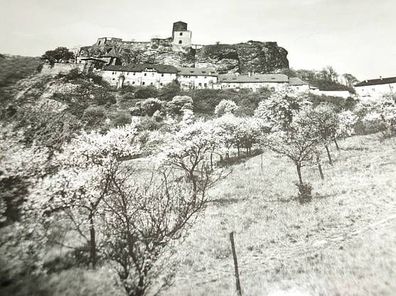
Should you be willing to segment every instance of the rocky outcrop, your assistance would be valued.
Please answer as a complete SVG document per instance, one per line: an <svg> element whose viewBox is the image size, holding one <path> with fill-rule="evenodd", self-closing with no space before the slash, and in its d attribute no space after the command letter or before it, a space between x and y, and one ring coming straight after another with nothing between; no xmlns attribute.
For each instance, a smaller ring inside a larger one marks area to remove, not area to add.
<svg viewBox="0 0 396 296"><path fill-rule="evenodd" d="M83 48L80 54L86 56L93 56L114 55L119 57L123 65L141 63L155 63L172 65L178 67L210 67L214 68L220 73L233 73L237 72L242 73L252 72L261 73L269 73L279 69L289 68L289 63L287 57L288 52L283 48L278 46L276 42L270 42L250 41L245 43L231 44L224 44L206 45L199 49L188 48L182 51L174 51L169 43L160 45L147 42L123 42L119 44L100 46L93 46Z"/></svg>
<svg viewBox="0 0 396 296"><path fill-rule="evenodd" d="M250 42L230 45L221 44L205 46L197 53L196 64L201 65L211 66L217 69L221 73L231 73L235 72L244 73L250 72L265 73L269 73L279 69L288 68L289 66L287 55L287 51L283 48L279 47L276 42L270 42L248 41Z"/></svg>

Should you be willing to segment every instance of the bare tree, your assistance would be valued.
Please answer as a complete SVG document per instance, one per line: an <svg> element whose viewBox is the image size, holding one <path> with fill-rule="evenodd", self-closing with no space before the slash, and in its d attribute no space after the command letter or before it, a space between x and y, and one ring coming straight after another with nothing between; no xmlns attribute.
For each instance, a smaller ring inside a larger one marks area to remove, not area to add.
<svg viewBox="0 0 396 296"><path fill-rule="evenodd" d="M153 174L144 185L136 185L133 181L137 176L127 171L122 170L111 176L111 184L108 198L105 199L106 207L104 252L106 257L115 263L116 269L128 295L145 295L154 282L161 275L162 267L156 264L171 243L183 236L198 212L203 209L206 203L206 191L212 185L210 172L201 177L198 184L195 176L190 180L180 179L174 170L166 170ZM165 280L162 285L169 285Z"/></svg>

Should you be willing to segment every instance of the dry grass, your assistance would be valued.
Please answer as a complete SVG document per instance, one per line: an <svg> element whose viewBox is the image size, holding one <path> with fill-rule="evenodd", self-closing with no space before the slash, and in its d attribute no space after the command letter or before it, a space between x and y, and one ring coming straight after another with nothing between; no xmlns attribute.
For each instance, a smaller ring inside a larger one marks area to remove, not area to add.
<svg viewBox="0 0 396 296"><path fill-rule="evenodd" d="M380 143L376 135L350 138L340 143L341 152L333 151L335 162L334 167L324 164L325 181L321 180L315 166L303 169L305 180L312 183L315 197L310 204L301 205L295 200L297 175L292 164L286 159L269 152L264 153L262 167L260 155L236 167L230 176L210 192L213 201L191 230L188 238L179 248L179 254L175 264L179 264L175 285L164 294L171 295L235 295L235 282L233 272L233 264L228 235L232 231L236 231L236 241L243 295L396 295L396 138Z"/></svg>

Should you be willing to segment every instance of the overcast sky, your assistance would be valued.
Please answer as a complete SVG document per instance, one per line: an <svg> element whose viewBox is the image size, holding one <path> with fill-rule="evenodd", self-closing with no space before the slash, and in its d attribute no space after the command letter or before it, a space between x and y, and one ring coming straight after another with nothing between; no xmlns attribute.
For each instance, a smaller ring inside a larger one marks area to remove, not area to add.
<svg viewBox="0 0 396 296"><path fill-rule="evenodd" d="M72 47L93 44L100 36L112 36L130 40L148 41L152 37L170 37L172 22L180 20L187 22L189 30L193 32L193 43L210 44L219 41L223 43L233 43L251 40L268 41L276 41L289 52L288 58L292 69L319 69L327 65L332 65L338 73L352 73L360 79L374 78L380 76L396 76L396 0L193 0L119 0L115 1L105 0L0 0L0 52L4 53L37 56L47 50L60 46Z"/></svg>

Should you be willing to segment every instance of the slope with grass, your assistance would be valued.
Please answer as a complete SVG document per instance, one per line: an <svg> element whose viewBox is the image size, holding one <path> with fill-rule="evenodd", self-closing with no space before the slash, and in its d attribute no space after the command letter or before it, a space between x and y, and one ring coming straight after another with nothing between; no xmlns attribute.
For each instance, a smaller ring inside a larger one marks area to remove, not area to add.
<svg viewBox="0 0 396 296"><path fill-rule="evenodd" d="M305 180L312 183L315 197L311 203L301 205L295 200L297 175L292 164L285 158L267 152L235 167L231 175L210 192L211 202L204 214L191 229L189 236L180 247L175 263L179 265L174 284L164 295L236 295L232 254L230 249L229 232L236 231L236 247L239 263L243 295L394 295L396 288L396 174L396 138L380 142L377 135L351 137L340 143L341 150L334 153L335 162L334 167L324 164L325 181L321 180L315 166L304 168Z"/></svg>

